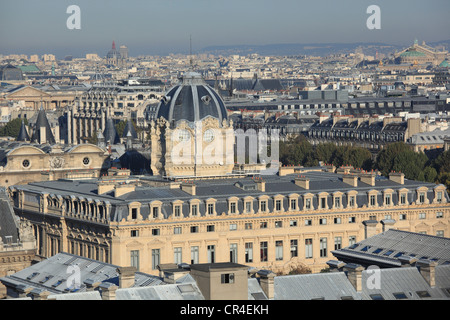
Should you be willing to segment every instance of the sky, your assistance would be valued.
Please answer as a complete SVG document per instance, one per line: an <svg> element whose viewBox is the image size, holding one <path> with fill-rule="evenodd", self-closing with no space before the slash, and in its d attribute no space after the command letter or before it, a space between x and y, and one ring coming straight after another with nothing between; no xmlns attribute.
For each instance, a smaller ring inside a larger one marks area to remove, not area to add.
<svg viewBox="0 0 450 320"><path fill-rule="evenodd" d="M104 57L115 40L117 46L127 45L131 56L146 55L164 55L170 53L189 53L189 38L192 37L193 54L207 46L238 45L248 44L257 45L288 43L332 43L379 42L391 44L409 45L415 40L430 42L450 39L450 0L119 0L0 0L0 54L22 53L35 54L54 53L61 59L66 55L83 58L87 53L96 53ZM370 5L380 6L381 29L368 30L366 23L371 14L366 12ZM71 14L65 13L70 5L77 5L80 9L80 30L68 29L66 23Z"/></svg>

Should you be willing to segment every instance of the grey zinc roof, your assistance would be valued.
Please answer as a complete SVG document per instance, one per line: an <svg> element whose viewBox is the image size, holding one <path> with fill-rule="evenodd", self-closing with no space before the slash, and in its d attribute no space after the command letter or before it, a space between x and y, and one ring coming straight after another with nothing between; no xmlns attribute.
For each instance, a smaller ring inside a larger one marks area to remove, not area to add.
<svg viewBox="0 0 450 320"><path fill-rule="evenodd" d="M370 264L370 261L384 263L393 266L400 266L401 264L397 257L402 255L409 256L414 255L418 260L419 258L435 260L438 264L446 264L450 263L450 239L448 238L434 236L393 229L390 229L386 231L361 241L354 245L338 250L332 251L333 254L341 260L357 259L366 261ZM366 247L371 247L366 251L360 251ZM376 249L382 249L381 251Z"/></svg>
<svg viewBox="0 0 450 320"><path fill-rule="evenodd" d="M361 296L356 291L343 272L333 272L329 273L323 273L307 274L283 276L274 277L274 300L305 300L320 299L322 298L326 300L340 300L344 297L351 297L355 300L360 300Z"/></svg>
<svg viewBox="0 0 450 320"><path fill-rule="evenodd" d="M116 300L205 300L201 292L196 283L184 283L182 284L168 284L157 286L148 287L134 288L117 289L116 294Z"/></svg>

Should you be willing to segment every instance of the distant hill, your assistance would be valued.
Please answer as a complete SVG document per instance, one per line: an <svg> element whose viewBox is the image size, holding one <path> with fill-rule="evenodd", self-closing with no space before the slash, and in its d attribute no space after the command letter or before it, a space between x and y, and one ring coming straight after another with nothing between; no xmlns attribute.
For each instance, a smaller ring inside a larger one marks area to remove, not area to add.
<svg viewBox="0 0 450 320"><path fill-rule="evenodd" d="M205 47L201 51L201 53L208 53L218 55L231 55L235 54L242 55L246 55L254 53L264 56L291 56L304 55L325 56L334 54L349 53L353 53L357 48L361 48L365 55L374 55L377 53L390 54L404 49L408 46L377 43L311 43L307 44L278 44L258 45L214 46ZM426 43L433 47L440 45L443 45L448 50L450 47L450 40L443 41Z"/></svg>

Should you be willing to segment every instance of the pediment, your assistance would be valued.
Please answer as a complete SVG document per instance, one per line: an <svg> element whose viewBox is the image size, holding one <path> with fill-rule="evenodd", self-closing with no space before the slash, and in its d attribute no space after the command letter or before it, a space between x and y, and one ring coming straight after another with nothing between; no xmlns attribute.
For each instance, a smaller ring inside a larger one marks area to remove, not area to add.
<svg viewBox="0 0 450 320"><path fill-rule="evenodd" d="M132 247L143 247L144 245L144 244L136 240L135 240L131 242L126 245L127 248Z"/></svg>
<svg viewBox="0 0 450 320"><path fill-rule="evenodd" d="M30 86L25 86L27 87L22 88L11 93L7 95L8 99L12 98L23 97L51 97L51 95L47 93L46 92Z"/></svg>

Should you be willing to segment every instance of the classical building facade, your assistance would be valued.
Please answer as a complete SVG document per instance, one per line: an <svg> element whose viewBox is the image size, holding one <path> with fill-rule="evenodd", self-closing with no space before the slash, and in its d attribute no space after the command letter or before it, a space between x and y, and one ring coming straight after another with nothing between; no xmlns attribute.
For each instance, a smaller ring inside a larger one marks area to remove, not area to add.
<svg viewBox="0 0 450 320"><path fill-rule="evenodd" d="M393 173L387 178L349 168L337 169L331 166L312 168L281 167L277 174L261 168L250 173L227 161L234 144L228 142L219 149L214 143L220 138L234 133L219 96L194 73L187 73L181 84L169 90L157 109L158 119L152 123L150 131L152 151L150 165L153 175L132 176L128 170L110 170L107 176L82 180L76 178L9 186L9 194L16 214L33 225L39 255L45 258L62 251L122 266L133 266L144 273L157 274L159 264L189 264L229 262L285 272L301 267L319 272L330 258L330 251L351 245L365 238L367 221L379 221L377 231L393 227L407 231L449 235L450 215L449 198L444 185L407 180L402 173ZM201 162L210 145L214 146L210 156L218 156L218 162ZM178 147L186 163L180 164L172 151Z"/></svg>

